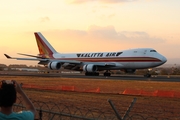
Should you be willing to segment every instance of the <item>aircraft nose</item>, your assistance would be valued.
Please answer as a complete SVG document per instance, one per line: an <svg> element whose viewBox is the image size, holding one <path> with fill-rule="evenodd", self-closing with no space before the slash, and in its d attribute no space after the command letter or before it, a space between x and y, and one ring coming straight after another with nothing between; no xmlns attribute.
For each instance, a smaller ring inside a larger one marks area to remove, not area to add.
<svg viewBox="0 0 180 120"><path fill-rule="evenodd" d="M164 64L167 60L166 57L162 56L161 60Z"/></svg>

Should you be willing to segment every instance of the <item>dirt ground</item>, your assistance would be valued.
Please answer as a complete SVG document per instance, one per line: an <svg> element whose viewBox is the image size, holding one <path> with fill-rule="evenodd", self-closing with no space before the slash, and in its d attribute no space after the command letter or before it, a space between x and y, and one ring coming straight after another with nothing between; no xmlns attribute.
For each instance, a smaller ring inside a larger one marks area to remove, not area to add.
<svg viewBox="0 0 180 120"><path fill-rule="evenodd" d="M137 114L141 116L145 119L149 117L160 119L180 119L180 98L156 97L140 96L124 95L118 94L123 92L126 89L141 89L151 91L159 90L172 91L170 90L176 91L180 91L180 82L166 82L138 81L114 80L92 79L69 78L53 77L33 77L27 76L29 77L6 76L1 76L0 80L11 79L15 80L20 83L27 84L35 84L43 86L57 86L55 85L74 86L81 90L89 89L100 88L100 93L91 93L60 91L41 90L31 89L25 89L25 91L30 98L35 101L47 102L52 101L55 103L72 106L83 108L85 107L89 109L98 109L102 111L106 111L110 110L114 114L108 100L111 100L119 111L120 115L123 115L135 97L136 101L134 105L129 114L132 116ZM137 117L133 119L138 119Z"/></svg>

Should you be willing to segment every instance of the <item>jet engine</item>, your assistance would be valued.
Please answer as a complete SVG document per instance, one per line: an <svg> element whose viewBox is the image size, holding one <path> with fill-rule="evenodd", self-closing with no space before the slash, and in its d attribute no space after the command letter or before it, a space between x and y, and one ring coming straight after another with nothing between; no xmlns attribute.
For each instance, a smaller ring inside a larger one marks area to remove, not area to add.
<svg viewBox="0 0 180 120"><path fill-rule="evenodd" d="M52 70L59 70L61 67L61 63L59 62L49 62L48 64L48 68Z"/></svg>
<svg viewBox="0 0 180 120"><path fill-rule="evenodd" d="M93 64L88 64L83 66L83 71L88 72L96 72L97 70L97 66L96 66Z"/></svg>

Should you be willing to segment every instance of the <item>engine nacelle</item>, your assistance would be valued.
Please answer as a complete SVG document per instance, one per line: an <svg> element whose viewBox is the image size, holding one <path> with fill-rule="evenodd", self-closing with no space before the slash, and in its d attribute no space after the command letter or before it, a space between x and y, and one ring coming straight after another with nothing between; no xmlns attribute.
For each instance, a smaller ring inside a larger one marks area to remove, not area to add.
<svg viewBox="0 0 180 120"><path fill-rule="evenodd" d="M49 62L48 64L48 68L52 70L59 70L61 67L61 63L59 62Z"/></svg>
<svg viewBox="0 0 180 120"><path fill-rule="evenodd" d="M137 70L135 69L125 69L124 72L127 73L133 73Z"/></svg>
<svg viewBox="0 0 180 120"><path fill-rule="evenodd" d="M93 64L88 64L83 66L83 71L88 72L96 72L97 70L97 66L96 66Z"/></svg>

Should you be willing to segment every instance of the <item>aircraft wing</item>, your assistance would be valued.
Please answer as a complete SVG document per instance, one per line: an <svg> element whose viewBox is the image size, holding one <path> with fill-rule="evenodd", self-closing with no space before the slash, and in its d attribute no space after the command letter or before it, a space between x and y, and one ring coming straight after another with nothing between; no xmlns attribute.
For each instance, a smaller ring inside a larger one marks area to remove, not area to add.
<svg viewBox="0 0 180 120"><path fill-rule="evenodd" d="M39 58L41 57L37 58L22 58L12 57L6 54L3 54L7 57L6 58L10 59L23 60L30 60L35 61L46 62L50 62L57 61L63 63L67 63L78 64L82 63L80 61L72 60L61 60L60 58L60 60L45 58ZM29 55L25 54L22 55L34 57L39 57L37 56Z"/></svg>
<svg viewBox="0 0 180 120"><path fill-rule="evenodd" d="M10 59L23 60L27 60L40 61L48 61L48 59L35 58L22 58L12 57L6 54L3 54L7 57L6 58Z"/></svg>
<svg viewBox="0 0 180 120"><path fill-rule="evenodd" d="M43 57L32 55L28 54L18 53L20 55L24 55L25 56L38 58L43 58Z"/></svg>
<svg viewBox="0 0 180 120"><path fill-rule="evenodd" d="M123 67L121 68L125 67L121 64L116 62L83 62L75 60L70 60L56 59L42 58L38 56L31 55L25 54L19 54L22 55L33 57L36 57L34 58L24 58L12 57L6 54L3 55L7 56L5 57L9 59L24 60L39 61L41 61L37 64L44 64L44 65L49 63L50 62L61 62L62 64L66 64L63 66L67 69L77 70L81 68L80 66L82 66L86 64L93 64L101 68L102 69L108 67Z"/></svg>

